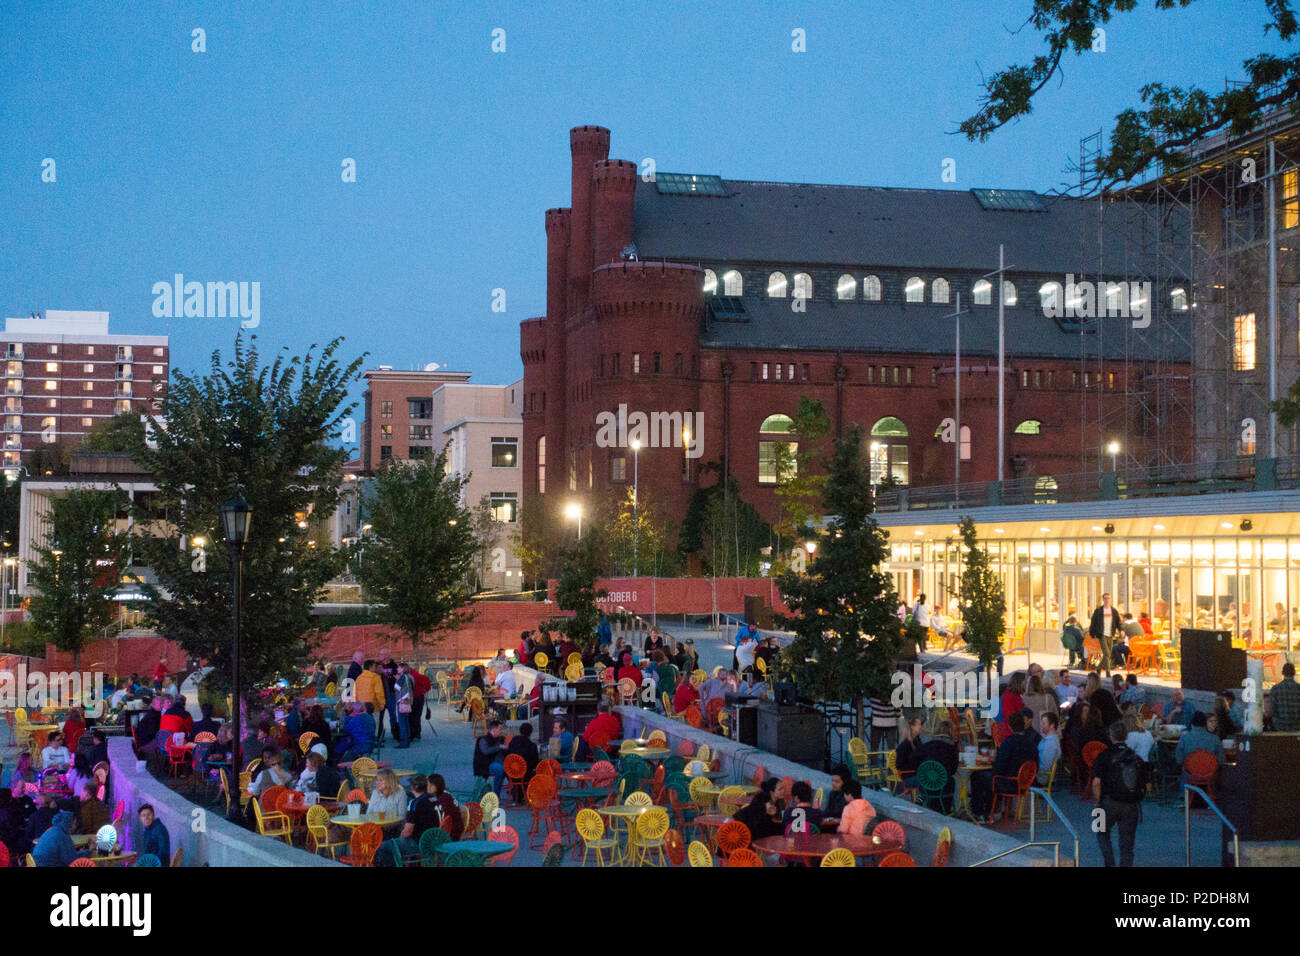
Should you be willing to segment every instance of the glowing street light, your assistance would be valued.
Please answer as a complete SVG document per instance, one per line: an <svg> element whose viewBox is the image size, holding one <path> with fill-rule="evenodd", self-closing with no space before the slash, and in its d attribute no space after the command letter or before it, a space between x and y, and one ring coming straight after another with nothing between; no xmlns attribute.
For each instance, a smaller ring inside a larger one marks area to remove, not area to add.
<svg viewBox="0 0 1300 956"><path fill-rule="evenodd" d="M581 540L582 516L582 508L580 504L574 500L566 504L564 514L567 519L577 521L577 530L578 540Z"/></svg>
<svg viewBox="0 0 1300 956"><path fill-rule="evenodd" d="M1111 441L1107 446L1106 451L1112 456L1112 470L1113 472L1117 471L1117 456L1121 448L1121 447L1118 441Z"/></svg>

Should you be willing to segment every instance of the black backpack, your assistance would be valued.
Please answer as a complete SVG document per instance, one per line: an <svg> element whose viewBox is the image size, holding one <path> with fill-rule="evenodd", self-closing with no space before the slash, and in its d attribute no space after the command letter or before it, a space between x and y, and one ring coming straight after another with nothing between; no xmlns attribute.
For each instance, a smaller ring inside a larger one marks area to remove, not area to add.
<svg viewBox="0 0 1300 956"><path fill-rule="evenodd" d="M1106 781L1106 795L1121 802L1134 803L1141 801L1145 795L1146 783L1146 771L1145 764L1137 754L1125 745L1116 745L1107 766Z"/></svg>

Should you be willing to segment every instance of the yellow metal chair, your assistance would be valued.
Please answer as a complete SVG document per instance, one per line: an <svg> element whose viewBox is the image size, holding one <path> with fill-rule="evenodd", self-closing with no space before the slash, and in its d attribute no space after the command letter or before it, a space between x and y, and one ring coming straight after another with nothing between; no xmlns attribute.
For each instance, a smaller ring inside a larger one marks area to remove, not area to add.
<svg viewBox="0 0 1300 956"><path fill-rule="evenodd" d="M717 798L717 809L720 814L731 817L750 801L749 792L738 786L729 786L722 789ZM822 805L819 798L816 805Z"/></svg>
<svg viewBox="0 0 1300 956"><path fill-rule="evenodd" d="M674 720L685 721L685 712L674 712L673 707L672 699L666 691L661 694L661 697L664 708L665 715Z"/></svg>
<svg viewBox="0 0 1300 956"><path fill-rule="evenodd" d="M637 790L627 795L626 799L623 801L625 806L641 806L648 807L653 805L653 799L651 795L643 791Z"/></svg>
<svg viewBox="0 0 1300 956"><path fill-rule="evenodd" d="M704 776L698 776L691 779L688 788L691 799L699 807L702 813L713 809L716 793L711 780Z"/></svg>
<svg viewBox="0 0 1300 956"><path fill-rule="evenodd" d="M670 824L667 811L660 807L652 807L634 819L629 836L628 854L633 865L638 866L647 865L651 851L655 852L658 861L653 865L664 866L664 839Z"/></svg>
<svg viewBox="0 0 1300 956"><path fill-rule="evenodd" d="M577 682L583 678L585 671L580 659L577 663L572 663L568 664L565 670L564 675L567 681L572 682Z"/></svg>
<svg viewBox="0 0 1300 956"><path fill-rule="evenodd" d="M604 823L598 812L591 809L578 810L575 820L575 829L582 840L584 848L581 865L586 867L589 855L594 853L596 864L599 867L610 866L618 855L619 840L615 837L606 837ZM605 855L606 850L610 851L608 860Z"/></svg>
<svg viewBox="0 0 1300 956"><path fill-rule="evenodd" d="M822 859L820 865L822 867L855 867L855 858L853 854L849 849L842 847L838 847L827 853Z"/></svg>
<svg viewBox="0 0 1300 956"><path fill-rule="evenodd" d="M713 857L707 845L700 841L696 840L691 842L688 849L688 860L691 867L714 867Z"/></svg>
<svg viewBox="0 0 1300 956"><path fill-rule="evenodd" d="M668 744L666 733L662 730L654 730L648 736L648 746L655 745L666 748Z"/></svg>
<svg viewBox="0 0 1300 956"><path fill-rule="evenodd" d="M707 673L702 669L696 669L691 674L691 683L697 686L701 684L708 679Z"/></svg>
<svg viewBox="0 0 1300 956"><path fill-rule="evenodd" d="M286 815L277 811L263 812L260 800L254 798L253 803L256 826L260 835L272 837L283 837L286 843L292 846L291 836L292 832L289 819Z"/></svg>
<svg viewBox="0 0 1300 956"><path fill-rule="evenodd" d="M305 820L307 831L313 842L314 852L319 853L323 850L328 850L332 860L337 858L337 847L349 847L348 841L330 841L328 827L329 829L330 818L328 810L324 806L316 805L308 809Z"/></svg>
<svg viewBox="0 0 1300 956"><path fill-rule="evenodd" d="M496 825L495 818L500 805L498 796L489 789L480 797L479 802L482 813L482 820L479 830L483 833L485 839L487 833Z"/></svg>
<svg viewBox="0 0 1300 956"><path fill-rule="evenodd" d="M708 763L712 760L713 753L709 745L703 744L698 749L695 755L695 759Z"/></svg>

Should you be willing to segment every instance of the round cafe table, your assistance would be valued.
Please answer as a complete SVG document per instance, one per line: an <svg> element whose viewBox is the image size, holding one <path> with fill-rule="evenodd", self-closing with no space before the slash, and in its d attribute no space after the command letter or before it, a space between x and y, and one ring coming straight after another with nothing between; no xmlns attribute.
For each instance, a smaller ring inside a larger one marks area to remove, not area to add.
<svg viewBox="0 0 1300 956"><path fill-rule="evenodd" d="M856 857L884 856L889 853L903 850L903 845L893 841L876 842L872 837L847 834L825 833L793 833L786 836L773 836L754 841L751 846L757 852L812 859L819 859L835 848L846 848Z"/></svg>
<svg viewBox="0 0 1300 956"><path fill-rule="evenodd" d="M970 765L959 762L957 769L957 791L954 809L954 816L961 814L973 819L973 815L970 804L970 779L973 772L992 769L992 759L986 762L980 761Z"/></svg>
<svg viewBox="0 0 1300 956"><path fill-rule="evenodd" d="M372 813L364 813L354 817L349 815L345 809L341 813L331 816L330 823L348 827L358 827L366 823L373 823L384 827L405 822L400 815L384 815Z"/></svg>
<svg viewBox="0 0 1300 956"><path fill-rule="evenodd" d="M486 858L506 853L514 848L514 844L502 841L487 840L448 841L435 847L435 853L441 856L446 857L458 852L468 852Z"/></svg>
<svg viewBox="0 0 1300 956"><path fill-rule="evenodd" d="M616 828L615 838L621 838L625 839L630 836L633 820L650 807L635 805L617 805L613 806L596 808L600 815L610 820L612 828ZM618 853L618 859L621 864L626 858L626 844Z"/></svg>

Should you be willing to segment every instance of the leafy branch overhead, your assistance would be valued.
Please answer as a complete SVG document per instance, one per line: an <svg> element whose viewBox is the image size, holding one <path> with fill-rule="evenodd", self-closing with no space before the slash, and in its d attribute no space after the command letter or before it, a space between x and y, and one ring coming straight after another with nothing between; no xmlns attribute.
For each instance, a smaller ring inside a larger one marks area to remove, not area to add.
<svg viewBox="0 0 1300 956"><path fill-rule="evenodd" d="M1225 131L1235 136L1253 130L1268 111L1285 105L1300 112L1300 54L1261 53L1243 62L1245 81L1215 94L1194 86L1170 86L1158 82L1148 83L1138 90L1143 107L1125 109L1116 116L1108 147L1097 160L1095 168L1083 171L1088 178L1086 192L1094 193L1131 181L1151 170L1162 173L1187 165L1189 147L1205 137ZM1047 49L1028 64L1013 65L984 79L979 110L959 124L959 132L969 140L983 142L998 129L1032 112L1033 99L1052 79L1063 75L1063 61L1067 53L1084 54L1092 50L1097 33L1115 14L1126 13L1137 7L1137 0L1035 0L1027 24L1043 35ZM1263 0L1267 12L1264 33L1274 32L1285 44L1296 41L1298 24L1291 0ZM1194 0L1154 0L1158 11L1188 7Z"/></svg>

